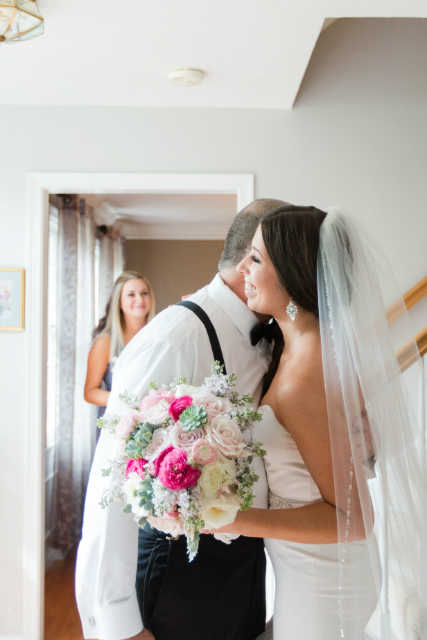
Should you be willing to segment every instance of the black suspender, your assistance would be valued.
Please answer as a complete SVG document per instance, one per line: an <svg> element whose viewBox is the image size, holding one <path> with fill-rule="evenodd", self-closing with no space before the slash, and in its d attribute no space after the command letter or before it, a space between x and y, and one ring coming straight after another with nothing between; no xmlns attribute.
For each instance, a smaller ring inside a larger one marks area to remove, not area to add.
<svg viewBox="0 0 427 640"><path fill-rule="evenodd" d="M204 325L206 329L210 342L214 358L215 361L219 361L222 366L223 364L223 372L226 376L226 371L225 364L221 348L216 331L210 319L204 310L200 306L193 302L185 300L177 303L177 306L182 306L187 308L196 314L196 315Z"/></svg>

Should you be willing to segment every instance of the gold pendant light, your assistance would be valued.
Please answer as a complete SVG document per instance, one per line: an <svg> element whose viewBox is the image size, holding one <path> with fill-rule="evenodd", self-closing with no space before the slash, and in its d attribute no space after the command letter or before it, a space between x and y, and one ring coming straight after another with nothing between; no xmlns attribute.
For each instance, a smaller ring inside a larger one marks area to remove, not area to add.
<svg viewBox="0 0 427 640"><path fill-rule="evenodd" d="M44 31L44 20L37 6L36 0L0 0L0 42L8 42L10 43L24 41L42 35Z"/></svg>

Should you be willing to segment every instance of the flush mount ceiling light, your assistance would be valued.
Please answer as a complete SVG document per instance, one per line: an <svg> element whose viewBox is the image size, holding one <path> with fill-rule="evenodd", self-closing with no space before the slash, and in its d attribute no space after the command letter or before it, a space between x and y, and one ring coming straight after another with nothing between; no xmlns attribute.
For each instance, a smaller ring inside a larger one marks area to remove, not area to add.
<svg viewBox="0 0 427 640"><path fill-rule="evenodd" d="M44 30L44 20L37 6L36 0L0 0L0 42L6 42L10 43L28 40L43 34Z"/></svg>
<svg viewBox="0 0 427 640"><path fill-rule="evenodd" d="M177 68L171 70L168 75L169 81L173 84L178 86L189 87L197 85L202 83L204 75L203 71L197 69L185 68Z"/></svg>

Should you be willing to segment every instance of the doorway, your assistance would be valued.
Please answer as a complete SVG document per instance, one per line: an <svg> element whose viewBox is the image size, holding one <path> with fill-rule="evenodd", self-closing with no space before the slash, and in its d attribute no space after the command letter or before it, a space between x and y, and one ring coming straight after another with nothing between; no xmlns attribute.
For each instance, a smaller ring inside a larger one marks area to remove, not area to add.
<svg viewBox="0 0 427 640"><path fill-rule="evenodd" d="M122 205L116 219L117 226L131 241L188 241L188 235L177 239L178 230L187 234L192 230L193 240L223 240L232 218L241 209L254 199L254 178L249 174L31 174L29 178L28 219L29 254L27 314L27 363L26 412L28 429L26 441L26 518L24 536L24 598L24 640L44 640L45 520L45 477L47 362L47 330L49 251L49 196L53 194L84 194L88 197L113 199L119 196L159 196L166 199L171 196L211 196L220 195L233 196L234 205L228 220L214 215L206 219L201 214L186 221L184 213L177 215L174 224L169 220L164 226L169 236L156 238L154 229L162 224L156 216L145 227L152 236L140 238L131 237L130 226L136 222ZM114 207L110 200L109 214Z"/></svg>

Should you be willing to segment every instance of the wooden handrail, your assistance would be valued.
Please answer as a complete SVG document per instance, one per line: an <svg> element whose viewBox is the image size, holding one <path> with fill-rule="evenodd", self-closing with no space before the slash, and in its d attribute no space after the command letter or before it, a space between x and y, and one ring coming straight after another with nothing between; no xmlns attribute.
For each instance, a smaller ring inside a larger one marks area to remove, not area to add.
<svg viewBox="0 0 427 640"><path fill-rule="evenodd" d="M418 355L414 353L413 344L413 340L410 340L397 351L396 355L402 372L406 371L413 364L418 360ZM427 354L427 326L415 335L415 339L418 349L420 357L422 357Z"/></svg>
<svg viewBox="0 0 427 640"><path fill-rule="evenodd" d="M409 309L422 299L423 297L427 295L427 277L425 277L404 295L403 299L406 309ZM399 299L387 309L386 313L389 326L404 313L405 309L402 304L401 299Z"/></svg>

